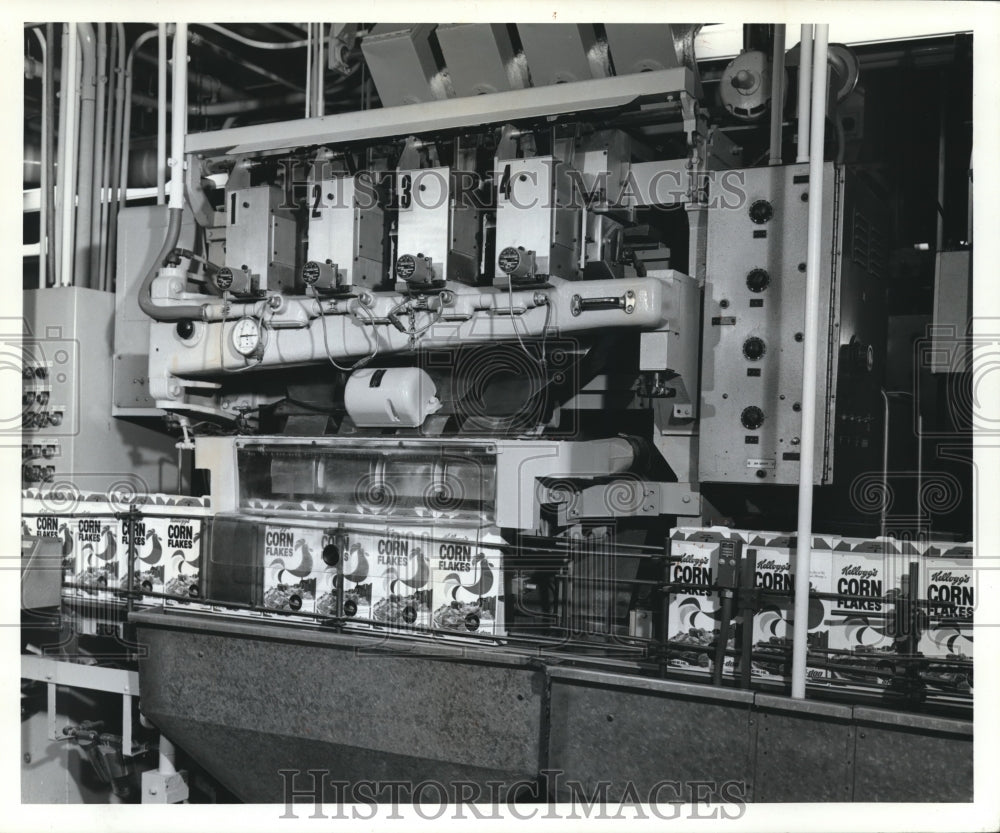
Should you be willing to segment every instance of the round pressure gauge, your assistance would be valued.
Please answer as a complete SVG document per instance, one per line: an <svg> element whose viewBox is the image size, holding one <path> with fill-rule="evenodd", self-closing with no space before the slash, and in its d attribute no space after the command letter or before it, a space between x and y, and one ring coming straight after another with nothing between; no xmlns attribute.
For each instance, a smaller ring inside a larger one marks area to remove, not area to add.
<svg viewBox="0 0 1000 833"><path fill-rule="evenodd" d="M235 350L242 355L248 357L260 351L262 344L262 339L260 323L257 319L250 317L244 317L235 322L232 332L232 343Z"/></svg>

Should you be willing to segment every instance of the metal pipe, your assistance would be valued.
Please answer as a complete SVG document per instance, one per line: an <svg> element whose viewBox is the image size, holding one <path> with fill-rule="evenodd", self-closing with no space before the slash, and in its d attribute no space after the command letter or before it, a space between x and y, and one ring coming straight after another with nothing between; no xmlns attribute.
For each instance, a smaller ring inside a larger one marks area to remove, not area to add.
<svg viewBox="0 0 1000 833"><path fill-rule="evenodd" d="M890 419L891 413L889 395L883 387L880 391L884 405L884 418L882 464L882 500L880 510L880 536L885 537L886 533L887 517L889 501L889 487L888 480L889 458Z"/></svg>
<svg viewBox="0 0 1000 833"><path fill-rule="evenodd" d="M89 287L89 248L92 219L93 168L96 80L96 46L94 28L88 23L78 23L82 61L82 74L80 78L80 110L77 179L77 222L74 258L75 282L78 286Z"/></svg>
<svg viewBox="0 0 1000 833"><path fill-rule="evenodd" d="M246 46L262 49L271 50L278 50L307 47L309 44L309 39L285 42L266 42L253 40L244 37L217 24L209 23L192 24L200 26L220 33Z"/></svg>
<svg viewBox="0 0 1000 833"><path fill-rule="evenodd" d="M125 37L124 24L116 23L118 34L118 57L116 70L115 107L115 121L111 175L111 192L108 219L108 242L103 256L102 281L105 289L111 292L114 288L112 277L116 261L117 223L119 208L124 199L124 193L119 190L122 147L122 133L125 109L125 97L124 93L126 72Z"/></svg>
<svg viewBox="0 0 1000 833"><path fill-rule="evenodd" d="M45 74L49 81L44 94L44 106L48 115L47 130L43 136L47 173L46 227L48 240L46 255L46 285L55 285L56 262L54 243L56 237L55 230L55 199L54 195L55 175L55 144L54 140L56 128L55 98L54 59L55 30L53 23L47 23L45 29L46 42L49 46L45 54Z"/></svg>
<svg viewBox="0 0 1000 833"><path fill-rule="evenodd" d="M51 201L51 195L49 191L48 148L47 138L50 127L48 108L48 92L51 82L48 70L48 51L46 37L36 28L34 32L42 51L41 73L42 87L42 100L40 154L40 175L39 238L38 287L43 289L46 284L47 261L48 206Z"/></svg>
<svg viewBox="0 0 1000 833"><path fill-rule="evenodd" d="M828 73L827 56L828 24L815 24L815 70L813 74L810 146L806 289L803 372L801 446L799 476L797 547L796 553L791 696L800 699L805 697L810 567L811 555L814 461L816 422L816 372L819 331L819 283L821 259L824 156L824 135Z"/></svg>
<svg viewBox="0 0 1000 833"><path fill-rule="evenodd" d="M325 67L324 58L324 24L319 22L317 34L316 81L315 87L316 97L315 116L325 116L324 86Z"/></svg>
<svg viewBox="0 0 1000 833"><path fill-rule="evenodd" d="M168 163L171 169L169 204L170 209L182 210L184 206L184 142L187 130L187 23L176 23L173 46L172 94L173 110L171 121L171 155Z"/></svg>
<svg viewBox="0 0 1000 833"><path fill-rule="evenodd" d="M82 160L89 162L92 194L90 209L90 231L87 243L89 262L87 272L89 285L95 288L100 288L99 274L101 229L100 217L103 204L104 148L106 140L105 131L105 95L107 79L106 70L108 54L107 29L105 24L97 23L97 43L95 77L94 138L91 160Z"/></svg>
<svg viewBox="0 0 1000 833"><path fill-rule="evenodd" d="M308 25L308 31L306 57L306 81L305 118L311 117L312 92L312 44L311 46L313 26L310 22Z"/></svg>
<svg viewBox="0 0 1000 833"><path fill-rule="evenodd" d="M61 211L60 262L59 285L66 286L72 285L73 278L75 214L76 154L77 100L76 81L79 76L78 61L77 23L65 24L66 35L62 73L61 95L64 108L60 125L60 157Z"/></svg>
<svg viewBox="0 0 1000 833"><path fill-rule="evenodd" d="M110 206L113 196L110 190L112 155L116 109L116 105L111 86L112 79L117 82L118 29L113 23L110 27L110 45L108 51L108 63L106 109L104 124L105 139L103 156L101 162L102 175L100 181L99 232L97 258L96 265L92 266L94 287L107 291L106 276L107 249L109 240L108 219L110 215Z"/></svg>
<svg viewBox="0 0 1000 833"><path fill-rule="evenodd" d="M782 133L784 94L784 79L786 28L784 24L775 25L771 75L771 105L770 138L770 152L769 165L780 165L782 161Z"/></svg>
<svg viewBox="0 0 1000 833"><path fill-rule="evenodd" d="M813 58L813 24L802 24L801 29L798 87L797 134L797 154L796 163L809 162L810 130L810 93Z"/></svg>
<svg viewBox="0 0 1000 833"><path fill-rule="evenodd" d="M174 106L174 114L171 123L171 150L168 162L171 169L168 206L168 227L163 245L155 258L137 294L138 303L143 312L158 321L175 321L189 319L200 319L203 314L201 305L187 305L172 307L161 307L154 303L150 295L150 288L163 261L176 247L182 225L184 201L184 142L186 133L187 87L187 23L177 23L174 34L172 72L172 99Z"/></svg>
<svg viewBox="0 0 1000 833"><path fill-rule="evenodd" d="M305 92L302 87L274 73L219 45L205 39L195 32L189 32L189 46L201 46L216 55L232 62L243 69L254 73L263 78L298 92Z"/></svg>
<svg viewBox="0 0 1000 833"><path fill-rule="evenodd" d="M166 146L167 124L167 28L166 23L159 23L158 28L158 79L157 112L157 147L156 180L157 194L156 205L164 205L166 201Z"/></svg>

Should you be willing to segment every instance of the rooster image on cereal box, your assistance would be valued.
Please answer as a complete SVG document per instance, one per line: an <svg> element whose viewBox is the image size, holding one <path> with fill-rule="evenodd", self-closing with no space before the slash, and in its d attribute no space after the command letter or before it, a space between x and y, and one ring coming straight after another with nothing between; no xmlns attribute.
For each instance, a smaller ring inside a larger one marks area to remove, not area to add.
<svg viewBox="0 0 1000 833"><path fill-rule="evenodd" d="M450 533L433 542L433 587L434 609L431 625L436 629L454 632L458 634L485 634L498 635L503 633L503 581L500 552L476 541L476 531L466 534Z"/></svg>
<svg viewBox="0 0 1000 833"><path fill-rule="evenodd" d="M122 571L121 554L116 532L117 521L93 517L80 517L77 522L76 573L72 581L77 585L79 594L88 598L106 597L118 586L118 578Z"/></svg>
<svg viewBox="0 0 1000 833"><path fill-rule="evenodd" d="M196 519L168 518L166 525L166 535L163 552L165 559L165 583L164 592L169 596L182 598L165 598L165 605L189 604L183 599L198 599L201 595L200 587L201 547L201 521Z"/></svg>
<svg viewBox="0 0 1000 833"><path fill-rule="evenodd" d="M167 518L146 517L132 521L131 525L126 521L122 522L121 536L123 551L123 575L120 581L120 587L127 590L129 586L128 565L130 544L134 545L134 564L132 574L131 589L144 593L163 593L166 561L164 550L167 533Z"/></svg>
<svg viewBox="0 0 1000 833"><path fill-rule="evenodd" d="M373 537L372 609L371 617L374 622L394 627L431 626L432 574L429 556L433 536L429 529L411 527L383 531Z"/></svg>
<svg viewBox="0 0 1000 833"><path fill-rule="evenodd" d="M321 529L269 526L265 529L264 542L264 608L306 614L315 613L318 580L322 571L323 533Z"/></svg>

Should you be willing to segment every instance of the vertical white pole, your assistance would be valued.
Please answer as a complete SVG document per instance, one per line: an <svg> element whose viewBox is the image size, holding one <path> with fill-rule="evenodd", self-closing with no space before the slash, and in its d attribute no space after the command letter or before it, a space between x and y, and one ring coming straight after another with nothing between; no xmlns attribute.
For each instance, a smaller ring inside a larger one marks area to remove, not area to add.
<svg viewBox="0 0 1000 833"><path fill-rule="evenodd" d="M186 133L187 119L187 23L176 23L173 45L173 73L171 134L171 157L169 161L171 172L169 202L169 209L183 209L184 201L184 145Z"/></svg>
<svg viewBox="0 0 1000 833"><path fill-rule="evenodd" d="M827 58L828 25L816 24L815 32L814 70L813 74L810 147L806 290L802 399L802 417L798 504L798 522L795 567L792 672L792 698L805 698L810 567L811 555L815 430L816 426L816 372L819 332L819 283L821 260L824 154L824 140L828 75Z"/></svg>
<svg viewBox="0 0 1000 833"><path fill-rule="evenodd" d="M167 115L167 23L158 23L158 101L157 124L157 161L156 165L157 183L157 205L164 205L166 201Z"/></svg>
<svg viewBox="0 0 1000 833"><path fill-rule="evenodd" d="M59 285L66 286L73 284L76 186L76 157L77 107L78 98L77 83L79 76L79 55L76 24L70 22L67 26L66 55L60 89L65 117L60 126L62 154L59 176L60 180L62 226L61 231Z"/></svg>
<svg viewBox="0 0 1000 833"><path fill-rule="evenodd" d="M812 74L813 30L813 24L802 24L801 29L800 54L798 88L797 158L796 163L809 162L810 130L810 91Z"/></svg>

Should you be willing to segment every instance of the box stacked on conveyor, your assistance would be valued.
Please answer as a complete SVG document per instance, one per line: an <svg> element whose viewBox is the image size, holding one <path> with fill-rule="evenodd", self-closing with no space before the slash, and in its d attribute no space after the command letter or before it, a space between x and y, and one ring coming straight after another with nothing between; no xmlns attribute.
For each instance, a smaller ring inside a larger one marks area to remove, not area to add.
<svg viewBox="0 0 1000 833"><path fill-rule="evenodd" d="M130 522L124 519L120 522L123 564L122 575L118 585L123 589L129 589L129 576L128 572L130 544L134 547L131 589L144 594L164 592L166 564L168 560L167 546L169 518L147 516ZM143 595L141 602L149 604L161 604L161 598Z"/></svg>
<svg viewBox="0 0 1000 833"><path fill-rule="evenodd" d="M322 528L268 522L262 527L263 567L263 583L262 606L267 610L283 612L282 619L296 619L295 614L312 615L315 611L319 585L326 566L323 560L324 542L324 532Z"/></svg>
<svg viewBox="0 0 1000 833"><path fill-rule="evenodd" d="M108 600L119 586L119 577L125 573L124 551L120 545L120 522L112 517L105 517L82 515L76 519L75 571L72 581L77 586L77 598L88 600Z"/></svg>
<svg viewBox="0 0 1000 833"><path fill-rule="evenodd" d="M715 651L714 644L719 637L721 616L721 602L718 591L709 589L717 583L720 551L724 543L736 541L745 544L748 534L737 530L719 527L710 529L678 528L671 532L668 583L678 586L670 592L668 607L668 639L671 643L668 652L671 666L693 671L710 672L714 663ZM733 655L727 655L724 664L724 673L732 673L735 663ZM735 648L735 631L731 629L727 647Z"/></svg>
<svg viewBox="0 0 1000 833"><path fill-rule="evenodd" d="M865 539L843 537L838 540L833 550L831 570L833 601L830 632L830 665L832 679L870 685L883 685L889 682L896 667L896 657L910 626L907 621L909 607L898 603L905 598L916 598L917 589L908 587L909 563L917 558L917 551L911 543L887 538Z"/></svg>
<svg viewBox="0 0 1000 833"><path fill-rule="evenodd" d="M433 576L430 563L433 544L433 531L430 527L405 525L399 525L380 529L368 538L369 551L371 555L372 599L371 620L387 628L431 627Z"/></svg>
<svg viewBox="0 0 1000 833"><path fill-rule="evenodd" d="M465 635L474 634L499 636L504 634L504 586L500 545L503 541L498 535L475 529L456 531L439 528L433 544L433 606L432 627Z"/></svg>
<svg viewBox="0 0 1000 833"><path fill-rule="evenodd" d="M795 536L765 534L748 542L746 556L755 558L754 587L762 591L760 608L753 617L751 670L755 677L790 681L790 662L794 621L794 568L797 550ZM807 641L808 647L806 676L813 682L825 680L829 675L819 660L825 660L831 622L831 602L818 598L809 598ZM810 555L809 576L810 590L816 593L829 593L831 586L831 551L833 542L829 537L814 536Z"/></svg>
<svg viewBox="0 0 1000 833"><path fill-rule="evenodd" d="M973 629L976 589L976 577L972 560L972 545L936 544L925 545L920 558L920 596L927 601L917 648L923 656L932 660L922 678L933 688L966 692L972 689Z"/></svg>
<svg viewBox="0 0 1000 833"><path fill-rule="evenodd" d="M40 514L38 515L25 515L22 519L22 534L44 538L57 538L61 541L62 571L62 596L71 597L76 595L76 591L68 586L73 581L76 570L76 550L75 546L76 528L76 518L55 514Z"/></svg>
<svg viewBox="0 0 1000 833"><path fill-rule="evenodd" d="M164 593L180 598L164 598L165 606L190 605L201 597L201 574L203 561L202 520L198 518L169 517L163 518L165 529L162 541L164 564Z"/></svg>

